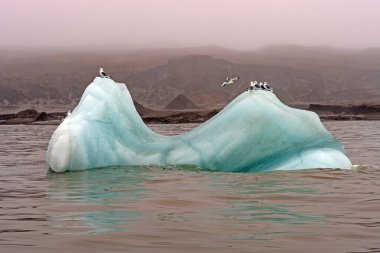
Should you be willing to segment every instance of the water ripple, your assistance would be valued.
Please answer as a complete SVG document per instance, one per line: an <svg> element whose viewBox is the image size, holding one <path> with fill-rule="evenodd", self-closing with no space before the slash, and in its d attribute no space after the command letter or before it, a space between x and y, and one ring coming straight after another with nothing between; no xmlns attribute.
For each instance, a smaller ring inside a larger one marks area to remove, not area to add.
<svg viewBox="0 0 380 253"><path fill-rule="evenodd" d="M48 141L56 126L0 126L0 240L0 252L50 252L57 249L67 252L177 252L302 252L379 252L380 216L379 210L380 200L380 122L350 122L325 122L326 127L344 144L353 163L358 165L351 170L332 170L328 169L252 174L205 172L186 167L133 166L83 171L62 174L48 173L44 159ZM151 125L155 131L169 135L189 130L197 124Z"/></svg>

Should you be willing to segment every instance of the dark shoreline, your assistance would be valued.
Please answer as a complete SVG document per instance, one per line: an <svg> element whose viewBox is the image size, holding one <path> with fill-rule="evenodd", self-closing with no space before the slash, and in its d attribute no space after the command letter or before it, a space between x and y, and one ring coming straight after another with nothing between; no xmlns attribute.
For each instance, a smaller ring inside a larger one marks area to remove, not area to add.
<svg viewBox="0 0 380 253"><path fill-rule="evenodd" d="M189 110L154 110L137 106L137 110L145 123L152 124L170 124L193 123L201 123L206 121L218 113L223 108L215 109ZM380 120L380 108L377 106L368 106L364 105L356 106L346 106L328 105L312 104L306 109L316 112L322 121L339 121L362 120L372 121L373 120ZM28 125L59 125L66 116L67 112L39 112L34 109L27 109L16 113L0 114L0 125L17 125L21 124Z"/></svg>

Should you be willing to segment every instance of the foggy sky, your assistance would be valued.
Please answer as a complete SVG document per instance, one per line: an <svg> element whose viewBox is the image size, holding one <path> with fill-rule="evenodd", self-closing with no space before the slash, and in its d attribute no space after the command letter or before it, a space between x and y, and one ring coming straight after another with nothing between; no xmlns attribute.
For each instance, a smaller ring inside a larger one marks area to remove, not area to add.
<svg viewBox="0 0 380 253"><path fill-rule="evenodd" d="M31 47L66 48L78 47L83 48L114 47L135 48L158 47L182 47L206 45L216 45L238 49L255 49L268 44L297 44L309 46L323 45L348 48L380 47L380 0L134 0L0 0L0 48L27 48Z"/></svg>

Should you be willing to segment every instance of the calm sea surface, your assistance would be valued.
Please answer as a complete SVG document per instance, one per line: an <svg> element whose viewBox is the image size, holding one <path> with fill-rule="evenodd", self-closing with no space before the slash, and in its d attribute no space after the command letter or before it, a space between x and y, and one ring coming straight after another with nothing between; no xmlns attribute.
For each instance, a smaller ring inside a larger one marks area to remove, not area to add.
<svg viewBox="0 0 380 253"><path fill-rule="evenodd" d="M344 144L353 163L357 165L354 170L312 170L250 174L204 172L189 168L140 166L91 170L61 174L48 172L45 157L48 141L56 126L0 126L0 252L207 252L359 252L380 252L380 121L354 121L350 122L324 122L325 126ZM196 126L191 124L176 125L150 125L155 131L170 135L186 131Z"/></svg>

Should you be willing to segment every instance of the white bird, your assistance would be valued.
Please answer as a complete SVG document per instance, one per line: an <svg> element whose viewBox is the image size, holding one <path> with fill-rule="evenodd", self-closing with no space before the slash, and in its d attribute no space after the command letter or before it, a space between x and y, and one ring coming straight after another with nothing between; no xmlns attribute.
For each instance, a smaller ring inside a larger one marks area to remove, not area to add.
<svg viewBox="0 0 380 253"><path fill-rule="evenodd" d="M228 76L222 84L221 86L224 87L225 85L232 84L240 78L241 77L235 76L230 77Z"/></svg>
<svg viewBox="0 0 380 253"><path fill-rule="evenodd" d="M253 82L254 85L254 89L260 89L260 86L258 82L256 81Z"/></svg>
<svg viewBox="0 0 380 253"><path fill-rule="evenodd" d="M268 91L273 92L273 89L269 86L270 85L266 82L265 81L263 85L265 90Z"/></svg>
<svg viewBox="0 0 380 253"><path fill-rule="evenodd" d="M250 83L250 87L249 85L248 91L253 91L255 88L256 83L257 85L257 81L251 81Z"/></svg>
<svg viewBox="0 0 380 253"><path fill-rule="evenodd" d="M103 78L110 78L110 76L104 72L103 68L100 68L99 71L100 76Z"/></svg>

